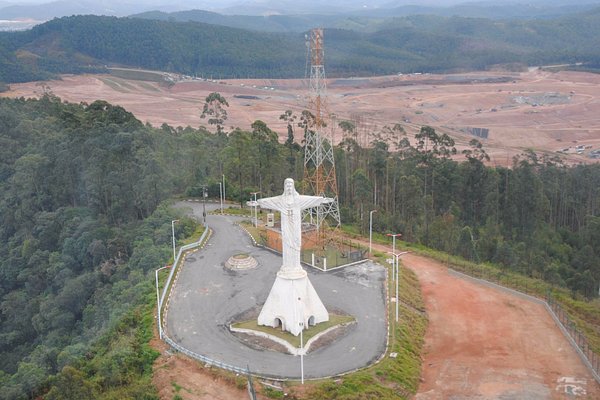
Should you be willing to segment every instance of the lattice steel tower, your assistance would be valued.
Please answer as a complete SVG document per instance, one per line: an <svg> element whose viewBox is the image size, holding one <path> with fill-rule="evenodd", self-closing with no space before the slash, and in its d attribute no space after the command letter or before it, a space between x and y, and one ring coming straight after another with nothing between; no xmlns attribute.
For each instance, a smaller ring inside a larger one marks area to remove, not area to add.
<svg viewBox="0 0 600 400"><path fill-rule="evenodd" d="M316 224L322 234L325 224L334 227L340 226L340 217L335 166L332 141L328 140L324 132L326 125L324 118L326 107L326 87L324 63L323 32L322 27L311 30L308 46L310 50L311 72L310 77L309 110L314 116L313 123L308 127L305 140L304 181L304 194L319 195L334 198L334 202L330 203L308 210L311 221Z"/></svg>

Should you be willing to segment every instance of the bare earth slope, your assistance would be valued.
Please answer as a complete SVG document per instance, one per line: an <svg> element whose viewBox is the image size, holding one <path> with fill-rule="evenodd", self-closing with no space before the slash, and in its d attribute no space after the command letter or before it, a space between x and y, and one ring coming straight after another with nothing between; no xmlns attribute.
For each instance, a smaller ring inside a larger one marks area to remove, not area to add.
<svg viewBox="0 0 600 400"><path fill-rule="evenodd" d="M358 126L360 144L371 143L367 133L379 130L385 125L401 123L408 132L414 134L423 125L429 125L454 137L462 149L473 137L467 133L468 128L489 128L489 138L483 142L495 165L510 165L513 156L528 148L555 154L559 150L568 149L564 156L570 162L590 162L589 151L600 148L600 74L569 72L552 73L538 70L523 73L485 72L454 75L420 75L346 79L329 79L327 92L328 112L337 114L337 119L354 120ZM230 104L227 125L249 130L251 122L261 119L284 138L286 131L285 123L278 117L288 108L298 113L307 108L308 82L299 80L231 80L218 82L195 80L181 81L169 88L156 83L121 79L111 75L64 76L62 80L45 83L46 88L63 99L73 102L90 102L100 99L124 106L141 120L158 126L165 122L175 127L207 125L200 115L205 96L214 91L222 93ZM2 96L38 96L45 90L41 83L11 84L11 90ZM578 145L588 146L581 155L576 154ZM338 128L334 141L341 141L341 133Z"/></svg>
<svg viewBox="0 0 600 400"><path fill-rule="evenodd" d="M421 283L430 325L425 340L423 379L416 400L448 399L518 399L522 400L547 399L600 399L600 388L543 306L511 294L454 276L440 263L423 257L410 254L403 257L403 263L417 274Z"/></svg>

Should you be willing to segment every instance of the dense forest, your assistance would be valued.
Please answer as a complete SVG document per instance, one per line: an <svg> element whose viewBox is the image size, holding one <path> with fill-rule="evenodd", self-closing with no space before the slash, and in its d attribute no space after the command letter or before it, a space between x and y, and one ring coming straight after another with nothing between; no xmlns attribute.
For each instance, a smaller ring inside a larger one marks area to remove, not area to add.
<svg viewBox="0 0 600 400"><path fill-rule="evenodd" d="M263 121L256 121L247 129L224 130L220 123L226 119L226 99L215 94L204 109L212 125L217 125L218 134L189 127L152 127L143 125L123 108L100 101L89 104L66 104L49 94L39 100L0 99L0 219L0 399L31 398L42 395L49 399L72 398L152 398L156 395L149 381L151 363L156 354L145 343L151 333L141 330L139 321L151 317L153 270L170 260L170 222L176 214L163 202L177 194L199 195L201 185L208 185L209 195L218 199L220 178L225 174L227 197L242 202L250 198L250 192L261 191L262 197L280 193L283 179L289 176L301 181L303 169L302 139L312 120L310 114L282 110L281 119L288 122L288 140L282 143ZM374 230L402 232L404 239L463 256L474 261L491 261L506 269L545 279L552 284L570 289L575 296L596 297L600 275L600 164L567 166L554 159L527 152L514 159L512 168L485 166L485 147L474 139L470 148L458 156L451 138L425 126L415 138L406 136L400 124L369 133L358 121L340 121L345 139L334 149L343 223L368 230L368 211L374 209ZM186 236L194 230L193 220L177 225L177 236Z"/></svg>
<svg viewBox="0 0 600 400"><path fill-rule="evenodd" d="M39 100L16 100L0 99L0 230L0 399L32 398L48 390L48 399L94 398L101 393L113 394L113 398L150 398L154 391L148 382L134 383L138 379L149 379L151 363L155 353L139 340L145 335L139 322L149 313L142 308L153 291L154 270L168 262L171 251L171 221L176 215L161 203L169 196L186 188L185 176L175 172L191 168L174 157L183 141L161 131L146 127L125 110L100 101L87 105L64 104L57 98L47 96ZM192 221L184 220L177 227L177 236L185 236L195 229ZM125 386L119 395L114 395L114 389Z"/></svg>
<svg viewBox="0 0 600 400"><path fill-rule="evenodd" d="M270 33L245 30L197 22L174 22L142 19L89 16L76 16L51 20L28 31L0 33L0 81L7 83L45 79L54 74L104 71L106 65L122 65L219 78L244 77L287 78L305 76L305 41L303 33ZM481 70L500 65L539 65L580 62L594 67L600 64L600 8L582 14L576 14L548 20L506 20L500 21L478 18L448 17L425 15L385 19L373 33L346 29L329 29L325 31L327 69L329 76L349 76L423 72L445 72L463 70Z"/></svg>

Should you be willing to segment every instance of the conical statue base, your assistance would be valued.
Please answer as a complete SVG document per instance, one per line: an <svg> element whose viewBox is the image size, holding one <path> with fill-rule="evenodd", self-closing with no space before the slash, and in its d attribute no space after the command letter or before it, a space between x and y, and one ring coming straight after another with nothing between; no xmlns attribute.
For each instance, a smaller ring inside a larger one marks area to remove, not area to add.
<svg viewBox="0 0 600 400"><path fill-rule="evenodd" d="M329 320L328 313L308 278L306 271L300 268L293 271L280 270L258 318L258 324L266 326L279 327L297 336L302 328Z"/></svg>

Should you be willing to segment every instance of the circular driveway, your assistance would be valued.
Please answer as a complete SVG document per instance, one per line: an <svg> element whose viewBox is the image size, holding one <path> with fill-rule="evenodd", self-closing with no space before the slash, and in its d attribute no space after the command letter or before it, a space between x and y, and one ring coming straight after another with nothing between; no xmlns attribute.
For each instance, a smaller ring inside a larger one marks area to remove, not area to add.
<svg viewBox="0 0 600 400"><path fill-rule="evenodd" d="M253 245L251 239L237 224L243 218L227 216L207 215L207 222L213 232L205 248L189 255L183 264L176 283L172 290L166 321L166 332L169 337L187 349L217 361L242 368L249 366L252 373L264 376L295 379L300 377L300 357L268 350L260 350L249 347L229 331L227 325L236 315L262 305L265 301L275 279L275 275L281 265L281 256L265 249ZM361 264L326 273L307 268L309 278L327 309L339 309L354 316L357 322L347 333L330 344L309 353L304 357L305 378L316 378L339 374L366 366L381 356L385 350L387 330L385 304L385 267L371 262ZM245 252L258 260L258 267L251 270L233 271L223 265L230 256ZM202 219L202 204L185 202L179 205L191 208L195 216ZM215 209L214 205L207 205L207 209Z"/></svg>

